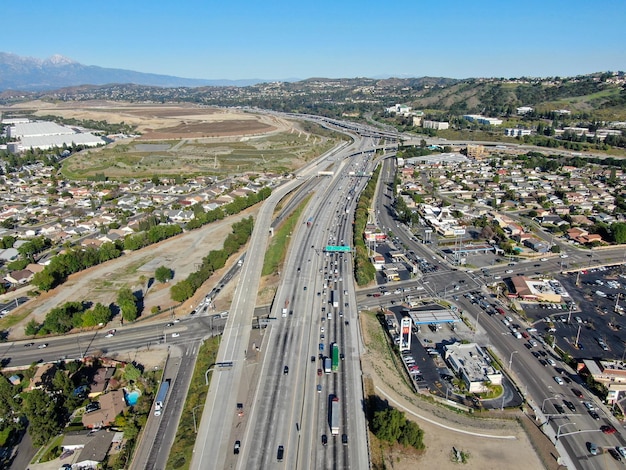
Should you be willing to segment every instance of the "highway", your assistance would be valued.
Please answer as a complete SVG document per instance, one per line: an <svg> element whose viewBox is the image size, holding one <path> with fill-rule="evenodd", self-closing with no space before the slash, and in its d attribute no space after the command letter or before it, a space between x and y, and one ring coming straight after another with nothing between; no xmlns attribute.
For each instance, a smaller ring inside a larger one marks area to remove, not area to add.
<svg viewBox="0 0 626 470"><path fill-rule="evenodd" d="M324 254L325 245L339 245L352 239L350 214L355 204L354 194L366 183L366 179L341 176L336 169L335 178L320 182L315 195L302 219L308 223L295 232L283 275L284 279L276 297L275 315L277 319L266 339L266 356L250 419L251 425L243 437L243 454L238 459L237 468L272 468L278 465L278 446L284 446L283 468L348 468L350 462L357 462L356 469L367 465L367 454L364 416L358 405L362 400L360 380L357 321L354 306L351 257L347 254ZM320 356L329 356L332 343L337 343L345 358L339 365L339 372L317 374L323 366ZM333 396L339 397L341 413L339 435L332 437L329 428L329 404ZM348 435L349 443L346 447L341 441L341 434ZM334 308L330 303L331 292L338 306ZM322 445L322 435L327 435L327 446ZM343 171L354 171L356 167L349 165ZM282 318L281 310L287 308L287 316Z"/></svg>
<svg viewBox="0 0 626 470"><path fill-rule="evenodd" d="M355 139L355 143L323 156L299 173L297 179L276 189L263 205L255 223L255 227L227 321L218 357L218 363L228 363L229 367L218 367L213 373L190 468L271 468L278 465L278 445L284 446L283 468L304 468L312 463L306 456L315 453L313 443L318 444L322 432L313 430L314 416L310 415L311 403L320 403L320 395L313 385L317 372L309 358L318 351L319 315L322 296L316 295L324 255L322 249L327 243L325 229L332 225L332 208L343 207L345 237L351 237L351 222L345 213L346 195L349 191L346 173L360 167L345 159L356 152L373 156L373 142ZM302 220L314 219L317 226L307 227L305 223L293 233L271 314L276 319L267 330L258 354L263 363L260 384L249 384L246 363L251 323L273 211L285 195L312 178L316 178L315 193ZM348 459L367 464L365 422L361 407L362 402L358 361L353 362L343 375L351 387L335 385L345 396L345 421L354 423L355 434L348 447L334 447L340 467L348 466ZM243 430L240 421L235 421L238 391L244 383L257 392L248 412ZM346 323L337 323L333 338L348 337L359 338L355 331L341 333ZM327 171L330 165L335 172L331 177L317 177L319 171ZM233 450L235 440L241 441L241 452L235 456ZM346 284L352 285L351 270L346 268ZM367 178L354 178L360 186L366 184ZM338 181L343 180L343 193L337 189ZM282 317L283 307L290 312ZM349 357L359 357L354 351ZM317 468L327 468L321 463ZM350 328L357 328L354 321Z"/></svg>

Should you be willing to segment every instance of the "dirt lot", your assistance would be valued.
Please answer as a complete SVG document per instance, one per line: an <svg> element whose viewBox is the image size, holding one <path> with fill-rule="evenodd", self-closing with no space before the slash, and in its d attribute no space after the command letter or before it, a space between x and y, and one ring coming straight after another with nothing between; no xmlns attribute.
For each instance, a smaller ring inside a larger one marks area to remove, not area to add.
<svg viewBox="0 0 626 470"><path fill-rule="evenodd" d="M201 258L211 250L222 248L224 238L230 233L232 224L246 217L257 214L255 207L219 223L207 225L201 228L164 241L158 244L125 255L117 259L71 276L68 281L57 288L30 301L15 311L16 316L25 311L31 312L24 320L8 330L11 341L24 337L24 326L32 317L41 323L49 310L70 301L82 301L99 302L105 305L116 302L117 293L120 287L129 286L135 291L141 290L145 291L144 304L144 314L148 314L153 306L159 306L164 310L177 304L170 299L169 290L170 285L183 279L196 270ZM164 284L153 283L145 293L146 284L159 266L167 266L175 272L173 280ZM177 311L188 313L191 305L197 305L198 301L209 289L201 289L197 295L198 299L192 298L179 307ZM222 273L218 271L206 284L212 287ZM112 323L118 325L119 319L115 318Z"/></svg>
<svg viewBox="0 0 626 470"><path fill-rule="evenodd" d="M513 412L505 419L474 418L462 415L417 397L395 369L385 336L380 325L373 315L361 315L361 329L366 349L361 359L366 388L390 405L405 412L406 417L417 422L424 431L426 449L422 454L386 445L372 438L372 453L379 461L384 460L386 467L396 470L406 470L424 467L443 469L457 467L470 470L496 469L521 470L547 468L557 468L556 463L550 453L554 451L550 443L542 439L542 434L534 435L533 442L514 418L520 414ZM457 463L452 460L453 447L468 455L466 464ZM537 454L534 448L540 448L547 466Z"/></svg>

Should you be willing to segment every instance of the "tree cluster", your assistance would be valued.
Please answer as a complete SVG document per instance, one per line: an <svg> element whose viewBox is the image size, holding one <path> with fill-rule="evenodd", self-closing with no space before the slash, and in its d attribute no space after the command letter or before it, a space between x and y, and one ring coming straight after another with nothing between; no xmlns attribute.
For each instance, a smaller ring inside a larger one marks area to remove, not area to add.
<svg viewBox="0 0 626 470"><path fill-rule="evenodd" d="M34 275L32 283L42 290L47 291L64 282L69 275L118 257L122 255L122 247L121 242L112 243L108 242L103 244L98 248L93 247L81 248L75 248L52 258L50 264L45 266L44 270Z"/></svg>
<svg viewBox="0 0 626 470"><path fill-rule="evenodd" d="M92 327L109 322L112 316L111 308L98 303L90 309L87 304L80 302L68 302L61 306L50 310L41 324L32 318L25 327L25 333L30 336L38 335L57 334L64 334L75 328L85 328Z"/></svg>
<svg viewBox="0 0 626 470"><path fill-rule="evenodd" d="M168 224L166 225L157 225L144 232L128 236L124 240L124 250L137 250L180 234L183 230L178 224Z"/></svg>
<svg viewBox="0 0 626 470"><path fill-rule="evenodd" d="M232 231L226 238L222 250L212 250L207 256L203 258L200 268L196 271L192 273L185 279L172 286L170 290L171 298L176 301L182 302L192 297L197 290L215 271L223 267L230 256L239 250L248 240L253 230L253 218L249 217L233 224Z"/></svg>
<svg viewBox="0 0 626 470"><path fill-rule="evenodd" d="M385 410L375 412L371 424L372 433L379 439L391 443L398 443L404 446L410 446L418 450L423 450L425 447L423 442L424 432L416 423L405 418L404 413L394 408L390 408Z"/></svg>
<svg viewBox="0 0 626 470"><path fill-rule="evenodd" d="M375 279L376 271L369 258L369 252L363 237L369 216L369 211L375 193L376 185L380 171L380 166L378 166L373 173L372 177L368 182L362 193L360 194L355 211L354 233L353 246L355 251L354 260L354 268L355 280L359 286L365 285Z"/></svg>

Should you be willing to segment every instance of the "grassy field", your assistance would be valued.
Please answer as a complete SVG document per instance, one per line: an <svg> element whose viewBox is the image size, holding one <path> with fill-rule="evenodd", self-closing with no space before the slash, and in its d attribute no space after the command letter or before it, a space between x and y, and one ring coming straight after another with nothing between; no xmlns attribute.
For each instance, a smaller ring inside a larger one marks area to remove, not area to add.
<svg viewBox="0 0 626 470"><path fill-rule="evenodd" d="M86 179L102 173L110 178L149 178L153 176L198 175L213 175L221 177L248 172L258 172L283 173L293 171L331 148L336 143L335 139L322 136L292 132L283 132L253 138L227 139L217 142L211 142L206 139L182 139L178 141L163 141L119 142L103 148L83 151L64 162L62 172L64 177L70 179Z"/></svg>
<svg viewBox="0 0 626 470"><path fill-rule="evenodd" d="M275 273L279 271L285 258L289 243L289 238L293 232L296 224L300 217L302 212L307 205L311 196L307 196L298 207L275 231L265 256L262 272L262 276L267 276Z"/></svg>

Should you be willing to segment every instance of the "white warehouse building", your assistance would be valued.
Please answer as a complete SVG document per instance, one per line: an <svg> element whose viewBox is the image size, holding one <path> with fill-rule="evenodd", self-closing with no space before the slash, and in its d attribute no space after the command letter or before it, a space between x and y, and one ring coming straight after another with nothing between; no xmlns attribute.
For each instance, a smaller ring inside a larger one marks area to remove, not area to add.
<svg viewBox="0 0 626 470"><path fill-rule="evenodd" d="M8 128L7 136L19 142L18 148L20 151L32 148L46 150L55 147L59 147L75 145L92 146L104 145L106 143L103 139L88 132L78 132L74 129L51 122L41 121L35 122L16 122Z"/></svg>

